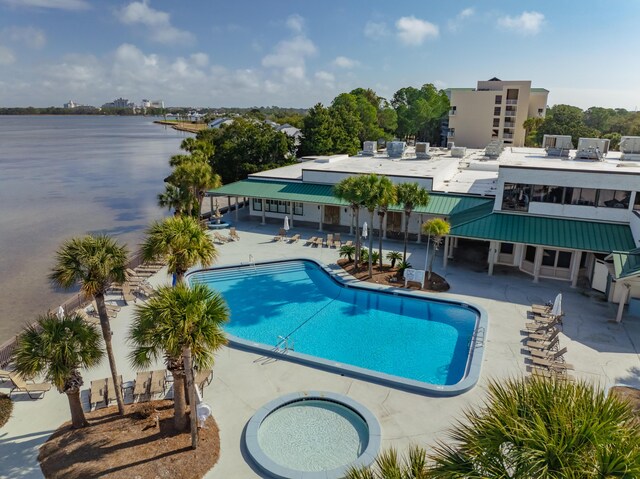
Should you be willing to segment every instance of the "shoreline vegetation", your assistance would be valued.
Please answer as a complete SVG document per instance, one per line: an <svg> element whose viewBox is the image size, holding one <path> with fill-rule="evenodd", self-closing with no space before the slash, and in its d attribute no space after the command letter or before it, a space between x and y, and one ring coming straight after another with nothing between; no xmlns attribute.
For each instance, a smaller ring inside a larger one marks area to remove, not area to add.
<svg viewBox="0 0 640 479"><path fill-rule="evenodd" d="M174 129L179 131L183 131L192 133L196 133L209 127L206 123L195 123L187 121L171 120L154 120L153 123L166 126L169 126Z"/></svg>

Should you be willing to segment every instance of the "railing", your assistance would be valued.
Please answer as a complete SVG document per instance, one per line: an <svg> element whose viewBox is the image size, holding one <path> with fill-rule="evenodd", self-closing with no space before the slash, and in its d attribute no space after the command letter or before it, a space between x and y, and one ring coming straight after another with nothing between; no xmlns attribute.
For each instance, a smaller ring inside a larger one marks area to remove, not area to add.
<svg viewBox="0 0 640 479"><path fill-rule="evenodd" d="M449 110L448 115L450 116L454 116L456 114L456 110Z"/></svg>
<svg viewBox="0 0 640 479"><path fill-rule="evenodd" d="M85 306L90 302L90 298L86 298L82 293L76 293L71 297L64 301L61 305L66 312L74 311ZM17 335L0 345L0 368L4 367L10 362L12 354L16 346L17 340ZM128 268L134 269L143 263L142 253L138 251L131 256L127 264ZM47 313L52 315L53 309L49 309ZM57 306L53 307L57 310Z"/></svg>
<svg viewBox="0 0 640 479"><path fill-rule="evenodd" d="M451 137L450 138L455 136L455 132L451 131L448 131L447 133L447 137Z"/></svg>
<svg viewBox="0 0 640 479"><path fill-rule="evenodd" d="M514 135L510 133L504 133L503 136L503 138L508 139L513 139L513 137Z"/></svg>
<svg viewBox="0 0 640 479"><path fill-rule="evenodd" d="M515 123L513 122L505 122L504 125L505 128L513 128L515 127Z"/></svg>
<svg viewBox="0 0 640 479"><path fill-rule="evenodd" d="M517 105L518 101L517 99L507 99L506 102L507 105Z"/></svg>

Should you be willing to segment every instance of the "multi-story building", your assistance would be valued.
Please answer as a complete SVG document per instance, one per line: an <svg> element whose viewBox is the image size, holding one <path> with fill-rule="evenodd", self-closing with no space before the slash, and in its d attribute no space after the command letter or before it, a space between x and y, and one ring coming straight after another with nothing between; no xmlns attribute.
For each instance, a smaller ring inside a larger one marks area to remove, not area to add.
<svg viewBox="0 0 640 479"><path fill-rule="evenodd" d="M250 198L250 216L263 223L281 220L287 215L292 225L314 226L319 230L353 232L354 217L348 204L333 195L333 185L350 176L373 173L386 176L394 183L417 182L431 193L431 201L427 206L416 208L409 220L409 232L414 241L425 242L420 225L431 217L445 218L451 223L451 231L445 240L443 262L453 257L483 265L491 276L496 266L515 269L530 275L535 282L545 278L567 281L573 286L581 284L603 292L609 300L622 304L619 315L630 297L640 299L640 138L625 137L624 152L608 152L607 140L581 139L578 150L565 151L561 146L566 138L548 136L545 141L556 146L547 148L506 148L496 156L484 150L467 149L461 158L451 150L431 148L426 154L408 149L399 155L371 152L353 157L345 155L306 158L300 163L250 175L247 179L211 191L210 195ZM382 225L369 225L370 230L387 238L401 238L405 217L400 205L390 208ZM360 218L369 217L363 208Z"/></svg>
<svg viewBox="0 0 640 479"><path fill-rule="evenodd" d="M545 116L548 94L548 90L541 88L531 88L531 81L502 81L496 78L485 81L479 81L476 88L451 88L446 90L450 103L447 137L448 142L452 142L457 146L463 146L471 148L483 148L494 139L510 146L524 146L525 134L523 123L530 117L541 117Z"/></svg>

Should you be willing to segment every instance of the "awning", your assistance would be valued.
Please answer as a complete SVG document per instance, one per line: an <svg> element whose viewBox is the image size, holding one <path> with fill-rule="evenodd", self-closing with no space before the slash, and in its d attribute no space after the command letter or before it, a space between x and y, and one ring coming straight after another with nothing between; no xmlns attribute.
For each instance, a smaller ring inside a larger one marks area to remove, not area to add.
<svg viewBox="0 0 640 479"><path fill-rule="evenodd" d="M483 211L479 208L475 218L468 217L461 221L460 216L452 218L451 236L536 245L603 253L610 253L614 251L629 250L635 246L633 237L629 225L617 224L562 218L546 217L522 214Z"/></svg>
<svg viewBox="0 0 640 479"><path fill-rule="evenodd" d="M213 190L209 190L207 194L217 196L232 196L273 199L287 201L333 205L349 205L333 195L333 185L295 182L252 180L248 179L229 184ZM478 206L493 204L493 198L478 197L441 193L430 192L430 203L425 207L419 207L414 210L414 214L424 214L450 216ZM395 211L402 211L402 207L394 206L389 209Z"/></svg>

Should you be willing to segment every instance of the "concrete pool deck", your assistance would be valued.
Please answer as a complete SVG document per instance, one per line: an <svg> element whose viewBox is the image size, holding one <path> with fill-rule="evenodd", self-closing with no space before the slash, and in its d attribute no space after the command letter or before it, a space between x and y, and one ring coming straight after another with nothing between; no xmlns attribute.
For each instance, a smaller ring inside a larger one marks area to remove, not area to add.
<svg viewBox="0 0 640 479"><path fill-rule="evenodd" d="M219 462L205 477L212 479L261 477L250 461L242 445L242 434L251 416L268 402L282 395L307 390L330 391L346 395L367 407L379 420L382 430L382 449L393 446L401 451L411 444L430 446L437 439L447 440L446 431L466 408L482 401L489 380L524 374L526 365L521 332L531 303L540 303L554 298L558 292L563 292L564 329L560 336L561 345L568 348L567 361L576 367L575 376L603 385L622 383L640 387L640 318L626 317L620 325L609 322L615 315L615 306L602 301L602 295L570 288L568 283L550 280L533 283L532 278L513 269L505 270L497 269L492 277L451 261L444 272L441 260L435 260L434 271L446 277L452 289L437 296L478 304L487 310L489 322L482 372L477 386L465 394L443 398L422 396L288 362L224 347L217 356L214 381L205 388L204 395L220 428L221 454ZM0 431L0 478L43 478L37 459L38 449L58 426L69 419L68 403L64 396L51 389L43 399L35 401L22 394L15 395L13 416ZM241 241L219 245L219 265L249 262L249 254L257 261L306 256L334 266L339 254L335 249L304 246L304 241L288 245L272 241L281 224L264 225L251 221L241 221L236 224ZM126 359L128 351L125 339L134 307L124 307L112 321L116 359L124 381L134 380L135 376ZM105 359L99 367L84 373L83 401L87 399L90 380L109 376L108 365ZM426 246L409 243L409 261L416 265L423 265ZM303 239L321 234L315 230L294 226L288 235L300 233ZM164 270L151 278L152 285L169 284L170 279ZM384 251L402 251L402 242L385 240ZM8 393L8 383L0 383L0 391Z"/></svg>

